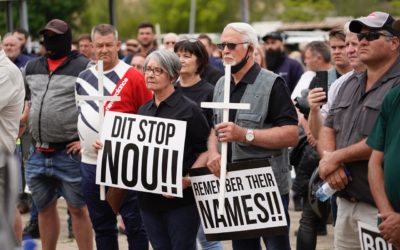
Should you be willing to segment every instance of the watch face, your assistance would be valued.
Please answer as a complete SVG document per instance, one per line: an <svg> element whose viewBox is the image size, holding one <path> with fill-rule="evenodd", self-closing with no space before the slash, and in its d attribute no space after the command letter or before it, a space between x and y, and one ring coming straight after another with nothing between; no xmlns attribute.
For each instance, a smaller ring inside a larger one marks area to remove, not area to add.
<svg viewBox="0 0 400 250"><path fill-rule="evenodd" d="M253 141L254 137L254 134L252 130L248 130L246 134L246 140L250 142Z"/></svg>

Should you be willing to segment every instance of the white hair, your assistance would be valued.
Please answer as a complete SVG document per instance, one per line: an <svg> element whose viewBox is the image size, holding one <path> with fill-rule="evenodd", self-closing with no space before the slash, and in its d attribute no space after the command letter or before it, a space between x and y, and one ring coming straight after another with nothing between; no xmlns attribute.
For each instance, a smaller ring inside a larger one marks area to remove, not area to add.
<svg viewBox="0 0 400 250"><path fill-rule="evenodd" d="M224 28L224 32L227 29L232 29L242 34L243 38L244 38L244 42L248 42L254 46L255 49L258 45L258 38L255 30L252 26L247 23L241 22L236 22L234 23L230 23Z"/></svg>
<svg viewBox="0 0 400 250"><path fill-rule="evenodd" d="M349 21L345 23L343 27L343 30L346 35L352 32L350 31L349 26L351 21Z"/></svg>
<svg viewBox="0 0 400 250"><path fill-rule="evenodd" d="M177 42L179 38L179 36L175 33L166 33L168 34L164 35L163 40L165 40L167 38L171 38Z"/></svg>

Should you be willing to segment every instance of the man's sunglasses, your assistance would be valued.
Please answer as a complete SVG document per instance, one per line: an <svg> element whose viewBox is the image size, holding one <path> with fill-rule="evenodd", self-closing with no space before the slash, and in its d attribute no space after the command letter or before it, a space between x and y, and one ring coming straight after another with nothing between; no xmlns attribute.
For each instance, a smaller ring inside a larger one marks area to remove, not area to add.
<svg viewBox="0 0 400 250"><path fill-rule="evenodd" d="M235 49L237 45L244 44L248 44L248 42L244 42L240 43L223 43L217 44L217 48L220 50L224 50L225 46L230 50L234 50Z"/></svg>
<svg viewBox="0 0 400 250"><path fill-rule="evenodd" d="M365 38L368 42L376 40L380 38L380 36L390 37L394 37L392 35L388 35L383 33L372 31L373 32L368 32L358 33L357 36L358 40L361 41Z"/></svg>

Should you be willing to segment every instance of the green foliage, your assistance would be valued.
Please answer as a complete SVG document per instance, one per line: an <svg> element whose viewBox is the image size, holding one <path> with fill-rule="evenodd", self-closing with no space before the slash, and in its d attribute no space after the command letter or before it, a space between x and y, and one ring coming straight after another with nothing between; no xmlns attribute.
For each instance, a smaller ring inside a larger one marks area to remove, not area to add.
<svg viewBox="0 0 400 250"><path fill-rule="evenodd" d="M304 1L296 0L283 0L283 5L286 7L280 18L283 21L310 21L321 20L334 10L334 7L331 0L302 0Z"/></svg>
<svg viewBox="0 0 400 250"><path fill-rule="evenodd" d="M71 24L71 25L74 30L74 16L78 16L86 7L86 0L42 0L38 1L34 0L29 0L31 1L27 1L28 15L28 20L30 32L33 38L37 38L39 32L50 19L56 18L64 20ZM6 32L5 11L5 3L0 1L0 34L4 34ZM19 5L18 2L13 2L13 14L14 28L18 28L21 27L18 10Z"/></svg>
<svg viewBox="0 0 400 250"><path fill-rule="evenodd" d="M317 21L329 16L364 16L375 10L386 11L395 16L400 16L400 0L283 0L279 1L273 0L248 0L250 12L250 22L266 20L299 21ZM116 26L122 40L136 36L136 26L143 21L148 21L160 25L161 33L173 32L180 33L188 33L189 29L190 7L191 0L115 0L116 14ZM108 0L27 0L28 6L29 26L31 35L36 38L39 30L52 18L60 18L72 24L74 37L82 33L89 33L93 26L100 23L110 23ZM220 32L227 23L241 20L240 5L240 0L196 0L197 5L196 12L196 23L195 32ZM5 3L0 0L0 34L4 34L6 29L5 18ZM14 2L14 27L19 27L18 4Z"/></svg>
<svg viewBox="0 0 400 250"><path fill-rule="evenodd" d="M384 11L390 13L395 16L399 14L399 9L394 8L397 2L398 4L400 1L396 1L374 0L350 0L352 1L344 0L331 0L336 8L334 14L340 16L351 16L356 17L365 16L374 11Z"/></svg>
<svg viewBox="0 0 400 250"><path fill-rule="evenodd" d="M73 22L74 15L79 15L86 7L86 0L41 0L39 1L27 1L29 14L28 17L30 32L32 36L37 37L38 31L50 20L54 18L62 19L71 24L73 30L75 26ZM19 25L17 22L17 28Z"/></svg>

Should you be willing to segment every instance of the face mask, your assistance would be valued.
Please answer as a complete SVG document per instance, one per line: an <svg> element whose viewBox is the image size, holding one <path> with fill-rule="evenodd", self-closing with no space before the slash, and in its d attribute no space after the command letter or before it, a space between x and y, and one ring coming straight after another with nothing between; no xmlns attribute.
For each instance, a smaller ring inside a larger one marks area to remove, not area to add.
<svg viewBox="0 0 400 250"><path fill-rule="evenodd" d="M248 51L249 53L250 46L248 46L246 53L244 57L240 62L236 64L231 67L231 73L235 74L236 73L240 71L244 66L247 62L249 56L248 55Z"/></svg>
<svg viewBox="0 0 400 250"><path fill-rule="evenodd" d="M266 52L266 56L267 68L272 71L276 70L281 64L282 63L284 58L283 56L283 52L280 50L267 50Z"/></svg>
<svg viewBox="0 0 400 250"><path fill-rule="evenodd" d="M50 36L45 34L44 37L44 46L46 49L47 53L47 57L51 59L59 59L64 57L68 55L71 51L72 36L70 30L68 30L66 34L60 34L52 35Z"/></svg>

